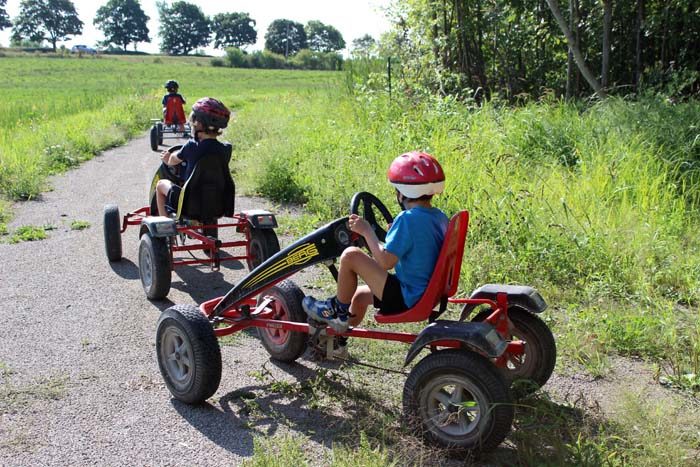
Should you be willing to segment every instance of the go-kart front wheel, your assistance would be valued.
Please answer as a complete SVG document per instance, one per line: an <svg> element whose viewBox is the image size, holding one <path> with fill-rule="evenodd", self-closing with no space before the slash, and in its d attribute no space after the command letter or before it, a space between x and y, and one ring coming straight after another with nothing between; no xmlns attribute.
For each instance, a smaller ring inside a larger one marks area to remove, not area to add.
<svg viewBox="0 0 700 467"><path fill-rule="evenodd" d="M139 273L142 285L148 299L153 300L159 300L165 298L170 290L171 282L171 274L170 251L167 238L153 237L147 232L141 236L139 247Z"/></svg>
<svg viewBox="0 0 700 467"><path fill-rule="evenodd" d="M521 340L525 342L525 352L521 355L510 359L502 371L504 376L513 386L514 391L520 395L526 395L535 391L544 385L552 375L556 362L556 344L553 334L546 324L537 316L519 307L510 306L508 310L508 316L512 324L509 339L514 340ZM484 321L489 315L491 311L482 311L474 317L472 321Z"/></svg>
<svg viewBox="0 0 700 467"><path fill-rule="evenodd" d="M111 204L104 207L103 220L103 226L105 245L105 250L108 260L112 262L121 260L122 256L122 249L121 228L120 224L121 220L118 207Z"/></svg>
<svg viewBox="0 0 700 467"><path fill-rule="evenodd" d="M273 308L274 312L272 319L279 320L305 323L307 319L301 305L304 295L300 288L293 281L285 280L265 291L261 296L260 302L266 295L274 299L268 306ZM284 362L293 362L302 355L306 349L308 338L306 333L295 332L272 328L257 328L263 345L273 359Z"/></svg>
<svg viewBox="0 0 700 467"><path fill-rule="evenodd" d="M149 136L150 140L150 146L153 151L157 151L159 146L158 131L156 125L153 125L150 130Z"/></svg>
<svg viewBox="0 0 700 467"><path fill-rule="evenodd" d="M169 390L176 399L189 404L196 404L204 401L215 393L220 383L222 368L220 348L212 327L209 321L195 306L185 305L176 305L165 310L160 316L157 327L156 342L157 357L160 371Z"/></svg>
<svg viewBox="0 0 700 467"><path fill-rule="evenodd" d="M249 255L252 257L247 260L248 267L251 272L254 269L259 265L276 253L280 251L280 245L275 231L271 229L261 229L251 228L250 232Z"/></svg>
<svg viewBox="0 0 700 467"><path fill-rule="evenodd" d="M429 442L450 450L475 452L492 450L504 440L511 427L514 412L506 382L493 364L487 359L473 352L461 350L443 350L428 355L413 368L406 381L403 393L403 408L410 427Z"/></svg>

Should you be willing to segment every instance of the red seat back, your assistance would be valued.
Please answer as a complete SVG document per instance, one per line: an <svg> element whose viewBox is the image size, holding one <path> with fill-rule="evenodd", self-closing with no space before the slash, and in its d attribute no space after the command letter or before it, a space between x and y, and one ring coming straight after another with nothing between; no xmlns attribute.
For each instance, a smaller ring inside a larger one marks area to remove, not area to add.
<svg viewBox="0 0 700 467"><path fill-rule="evenodd" d="M388 315L376 313L375 318L378 323L416 322L427 320L435 307L442 297L452 297L456 292L458 287L464 246L468 227L469 215L467 211L460 211L452 217L448 226L443 244L431 278L421 299L411 308L401 313Z"/></svg>
<svg viewBox="0 0 700 467"><path fill-rule="evenodd" d="M183 107L184 104L181 98L177 96L173 96L168 98L166 104L166 109L164 117L165 124L169 125L178 124L184 124L186 121L186 119Z"/></svg>

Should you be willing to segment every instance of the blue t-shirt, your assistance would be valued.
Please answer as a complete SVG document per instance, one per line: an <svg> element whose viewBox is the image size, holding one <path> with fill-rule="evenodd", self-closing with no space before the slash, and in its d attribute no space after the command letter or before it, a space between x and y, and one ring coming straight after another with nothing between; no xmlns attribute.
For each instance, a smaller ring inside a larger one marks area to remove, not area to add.
<svg viewBox="0 0 700 467"><path fill-rule="evenodd" d="M170 93L163 96L162 103L163 107L166 107L167 103L168 100L175 97L179 97L184 105L186 102L184 98L178 93Z"/></svg>
<svg viewBox="0 0 700 467"><path fill-rule="evenodd" d="M215 155L224 158L227 164L230 160L232 152L232 145L229 143L223 143L215 139L204 139L200 141L193 139L189 139L187 143L182 148L177 156L182 162L182 166L181 177L184 182L189 178L197 162L203 157L209 155Z"/></svg>
<svg viewBox="0 0 700 467"><path fill-rule="evenodd" d="M397 215L386 237L385 249L398 257L398 262L395 267L396 276L400 283L405 304L410 308L421 298L429 282L443 243L449 220L445 214L437 208L426 208L418 206L402 212Z"/></svg>

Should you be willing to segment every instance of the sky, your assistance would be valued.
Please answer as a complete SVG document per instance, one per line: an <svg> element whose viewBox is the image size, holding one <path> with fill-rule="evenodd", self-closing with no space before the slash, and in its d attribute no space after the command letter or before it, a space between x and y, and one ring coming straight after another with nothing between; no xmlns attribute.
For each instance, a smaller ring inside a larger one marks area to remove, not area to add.
<svg viewBox="0 0 700 467"><path fill-rule="evenodd" d="M229 0L188 0L188 2L198 5L207 16L225 12L247 12L257 23L258 40L255 45L247 48L248 51L264 49L264 36L270 23L276 19L288 19L305 24L310 20L317 20L333 26L341 32L348 47L353 40L366 34L378 39L382 33L391 29L382 9L389 5L390 0ZM58 44L69 48L77 44L84 44L94 48L105 37L92 24L97 9L107 3L107 0L72 0L83 23L83 34L79 36L72 36L67 40ZM138 44L138 50L153 53L158 52L160 39L157 35L159 26L156 0L140 0L142 8L150 19L148 23L151 42ZM6 11L12 20L18 15L20 0L7 0ZM9 46L10 28L0 31L0 45ZM208 53L219 56L223 52L206 49ZM130 51L134 45L129 45Z"/></svg>

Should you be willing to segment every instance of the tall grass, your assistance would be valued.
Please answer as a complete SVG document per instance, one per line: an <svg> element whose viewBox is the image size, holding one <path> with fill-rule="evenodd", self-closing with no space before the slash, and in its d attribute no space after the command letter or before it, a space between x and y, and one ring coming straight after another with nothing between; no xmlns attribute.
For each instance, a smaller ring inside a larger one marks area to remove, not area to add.
<svg viewBox="0 0 700 467"><path fill-rule="evenodd" d="M568 308L574 313L566 318L579 335L610 335L603 349L656 358L676 358L688 342L687 321L668 311L679 305L696 314L700 291L699 221L697 188L691 168L697 161L699 103L673 105L654 97L635 103L612 99L588 108L561 102L543 102L516 108L487 105L475 109L448 99L413 101L387 98L385 93L368 91L347 95L331 89L311 95L291 94L275 98L278 105L264 99L243 110L239 119L243 136L238 154L249 188L282 201L300 201L319 218L326 219L345 214L352 193L364 190L373 192L395 209L391 188L384 178L392 158L408 150L421 149L437 155L448 175L445 193L435 198L435 204L450 214L464 208L472 212L462 276L464 294L483 283L496 282L532 284L542 290L555 306ZM596 313L617 313L622 319L589 319ZM690 349L699 347L696 341L690 338ZM669 345L659 350L658 341Z"/></svg>

